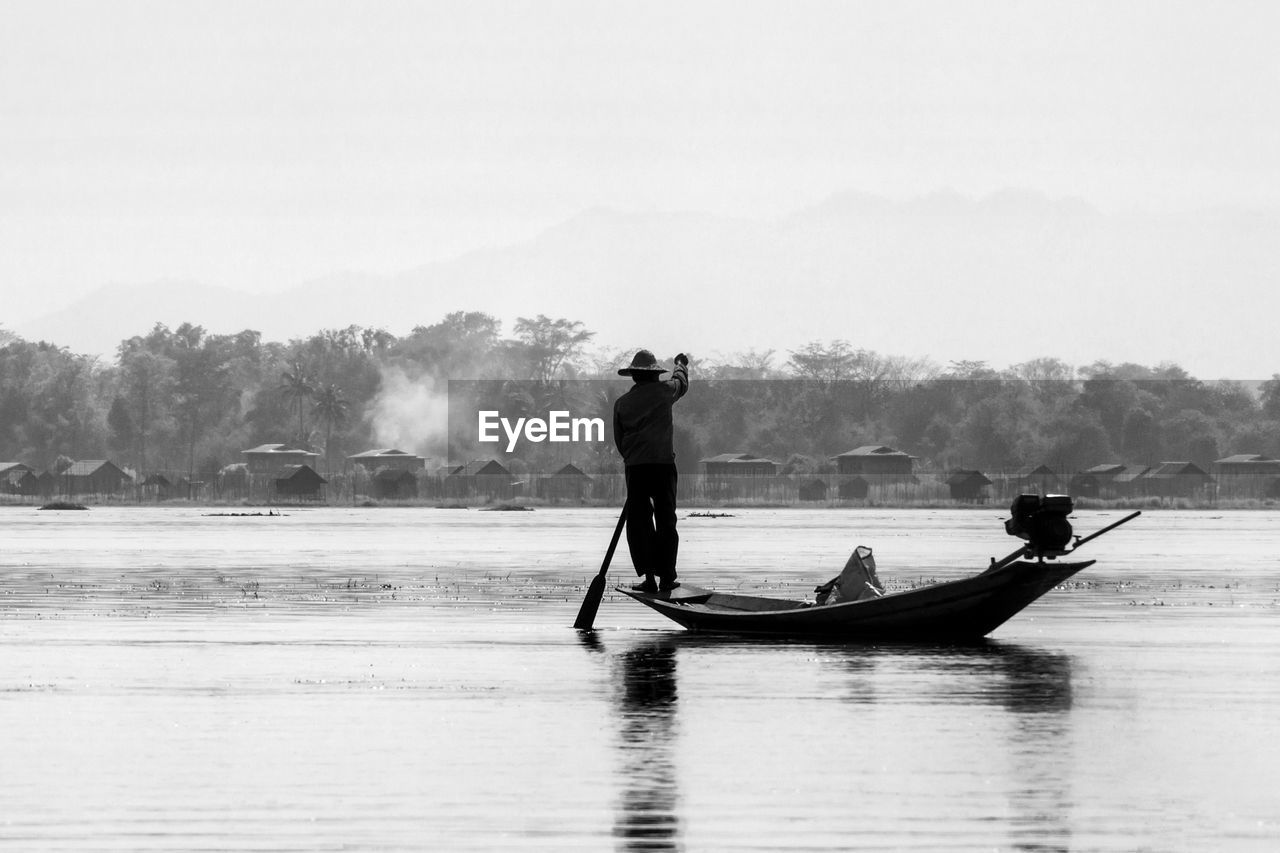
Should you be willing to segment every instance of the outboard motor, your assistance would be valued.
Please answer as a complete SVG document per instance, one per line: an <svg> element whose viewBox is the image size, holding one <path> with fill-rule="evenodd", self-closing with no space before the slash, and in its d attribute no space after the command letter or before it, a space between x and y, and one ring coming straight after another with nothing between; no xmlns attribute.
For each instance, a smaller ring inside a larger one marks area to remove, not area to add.
<svg viewBox="0 0 1280 853"><path fill-rule="evenodd" d="M1065 553L1072 537L1072 527L1067 517L1074 509L1071 497L1067 495L1048 495L1022 494L1015 498L1011 507L1011 518L1005 522L1006 533L1027 540L1029 554L1039 559L1055 557Z"/></svg>

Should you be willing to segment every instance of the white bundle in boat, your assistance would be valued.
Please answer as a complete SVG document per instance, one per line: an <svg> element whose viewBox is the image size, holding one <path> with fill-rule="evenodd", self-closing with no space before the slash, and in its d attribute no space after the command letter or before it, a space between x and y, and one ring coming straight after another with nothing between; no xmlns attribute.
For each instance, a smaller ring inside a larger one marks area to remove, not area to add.
<svg viewBox="0 0 1280 853"><path fill-rule="evenodd" d="M828 605L842 602L857 601L880 597L884 594L884 589L876 574L875 563L872 549L864 546L857 546L851 555L840 575L815 589L817 606Z"/></svg>

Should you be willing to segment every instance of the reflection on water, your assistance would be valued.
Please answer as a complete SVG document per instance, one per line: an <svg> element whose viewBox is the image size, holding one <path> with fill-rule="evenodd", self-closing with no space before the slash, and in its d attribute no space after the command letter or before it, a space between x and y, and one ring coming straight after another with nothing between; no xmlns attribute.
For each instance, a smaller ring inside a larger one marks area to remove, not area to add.
<svg viewBox="0 0 1280 853"><path fill-rule="evenodd" d="M899 709L905 706L995 708L1009 717L987 719L988 731L974 736L988 744L987 762L1005 760L1008 848L1027 851L1066 851L1071 849L1071 746L1070 715L1073 704L1071 656L1029 646L988 641L963 645L865 645L734 637L675 632L610 650L597 634L583 633L582 645L609 658L614 712L618 726L615 765L619 795L613 832L620 850L683 850L681 815L688 807L680 798L680 774L698 769L682 766L677 718L680 690L677 660L682 655L697 663L696 672L714 673L718 662L726 669L776 673L800 659L819 660L822 680L855 712L849 723L871 736L875 723L861 720L857 708ZM734 721L724 718L719 725L731 731ZM804 722L785 720L782 726Z"/></svg>
<svg viewBox="0 0 1280 853"><path fill-rule="evenodd" d="M622 851L679 850L679 798L675 758L677 691L676 655L680 641L689 639L686 634L665 635L629 645L610 655L596 631L579 631L579 642L591 653L608 656L611 706L617 727L616 743L616 774L619 791L612 833Z"/></svg>
<svg viewBox="0 0 1280 853"><path fill-rule="evenodd" d="M846 700L853 703L915 701L919 702L999 705L1013 712L1065 712L1072 707L1072 659L1067 655L1030 646L987 639L957 644L866 643L731 636L688 632L674 632L653 643L709 654L739 657L746 655L791 656L801 652L839 665L847 691ZM884 678L889 670L896 678Z"/></svg>
<svg viewBox="0 0 1280 853"><path fill-rule="evenodd" d="M969 646L856 645L733 639L689 634L615 593L605 597L592 635L569 630L617 515L602 509L501 513L319 508L272 518L206 518L196 511L101 508L72 517L14 510L0 521L0 850L238 850L801 850L1280 850L1280 636L1280 569L1275 556L1280 513L1154 513L1097 545L1098 564L999 629L992 641ZM856 541L877 546L883 576L954 578L991 557L991 520L983 512L742 510L736 518L688 521L688 574L709 587L790 594L834 574Z"/></svg>
<svg viewBox="0 0 1280 853"><path fill-rule="evenodd" d="M848 699L856 703L922 702L932 706L996 706L1010 713L1013 719L1003 751L1009 762L1009 830L1012 849L1030 851L1069 851L1071 835L1067 817L1071 811L1069 713L1073 704L1072 659L1067 655L1027 646L985 640L969 644L945 646L892 645L869 648L841 647L853 689Z"/></svg>
<svg viewBox="0 0 1280 853"><path fill-rule="evenodd" d="M1032 647L988 640L957 645L887 645L861 649L844 647L842 651L851 658L849 664L851 671L859 673L879 661L912 674L907 684L893 683L916 692L918 700L932 703L998 705L1012 712L1063 712L1069 710L1072 702L1071 661L1068 656ZM856 695L854 701L875 701L874 696Z"/></svg>
<svg viewBox="0 0 1280 853"><path fill-rule="evenodd" d="M1015 850L1066 853L1071 847L1071 832L1068 817L1072 809L1070 770L1071 745L1069 712L1073 702L1071 657L1028 647L990 643L974 663L982 677L989 682L988 697L1015 715L1010 734L1010 835Z"/></svg>
<svg viewBox="0 0 1280 853"><path fill-rule="evenodd" d="M622 851L674 850L680 848L675 842L679 832L677 779L675 759L677 693L676 648L674 643L659 641L628 649L617 656L615 677L615 707L619 722L619 772L621 792L614 832Z"/></svg>

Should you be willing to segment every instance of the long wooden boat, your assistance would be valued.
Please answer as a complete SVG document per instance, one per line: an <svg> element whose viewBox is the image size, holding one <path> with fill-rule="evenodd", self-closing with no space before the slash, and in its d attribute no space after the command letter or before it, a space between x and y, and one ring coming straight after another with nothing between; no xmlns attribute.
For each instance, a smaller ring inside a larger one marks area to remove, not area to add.
<svg viewBox="0 0 1280 853"><path fill-rule="evenodd" d="M996 564L976 576L888 594L876 598L822 605L801 601L717 592L685 584L668 593L645 593L621 586L616 589L690 630L745 635L820 636L867 640L975 640L987 635L1047 592L1096 561L1052 562L1018 560L1010 563Z"/></svg>

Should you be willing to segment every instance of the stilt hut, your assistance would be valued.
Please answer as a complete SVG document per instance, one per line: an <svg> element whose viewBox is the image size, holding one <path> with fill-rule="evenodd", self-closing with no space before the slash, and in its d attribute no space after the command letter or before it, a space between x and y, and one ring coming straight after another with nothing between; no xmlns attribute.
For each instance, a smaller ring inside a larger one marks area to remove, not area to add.
<svg viewBox="0 0 1280 853"><path fill-rule="evenodd" d="M1061 480L1055 471L1046 464L1024 467L1013 472L1012 483L1003 484L1004 495L1011 497L1021 494L1034 494L1045 495L1058 493L1062 490Z"/></svg>
<svg viewBox="0 0 1280 853"><path fill-rule="evenodd" d="M552 501L582 502L590 493L593 479L571 462L565 465L553 474L540 480L538 484L540 497Z"/></svg>
<svg viewBox="0 0 1280 853"><path fill-rule="evenodd" d="M24 474L32 474L32 469L23 463L15 462L0 462L0 493L19 494L18 485L21 481Z"/></svg>
<svg viewBox="0 0 1280 853"><path fill-rule="evenodd" d="M287 467L273 482L273 489L276 499L290 498L300 501L306 500L319 501L323 496L322 487L328 482L307 464Z"/></svg>
<svg viewBox="0 0 1280 853"><path fill-rule="evenodd" d="M1144 483L1147 476L1153 469L1148 466L1136 465L1129 465L1124 467L1113 476L1105 495L1118 498L1139 496L1144 493Z"/></svg>
<svg viewBox="0 0 1280 853"><path fill-rule="evenodd" d="M869 493L869 483L860 475L841 477L838 487L838 496L844 500L865 500Z"/></svg>
<svg viewBox="0 0 1280 853"><path fill-rule="evenodd" d="M1271 486L1280 476L1280 461L1260 454L1236 454L1216 460L1211 468L1219 489L1219 496L1223 498L1259 498L1264 496L1273 497L1269 492Z"/></svg>
<svg viewBox="0 0 1280 853"><path fill-rule="evenodd" d="M373 473L383 469L403 470L415 473L425 470L425 461L423 457L394 448L370 449L347 457L349 463L353 466L359 466Z"/></svg>
<svg viewBox="0 0 1280 853"><path fill-rule="evenodd" d="M103 496L116 495L122 492L125 486L132 482L130 477L113 463L108 460L84 460L75 462L63 471L58 480L60 492L65 495L99 495Z"/></svg>
<svg viewBox="0 0 1280 853"><path fill-rule="evenodd" d="M1071 479L1069 486L1071 494L1080 497L1113 497L1112 482L1116 476L1124 470L1125 466L1118 463L1104 463L1076 473Z"/></svg>
<svg viewBox="0 0 1280 853"><path fill-rule="evenodd" d="M32 471L26 471L21 474L15 483L12 484L14 494L25 496L34 496L40 493L40 482L38 476Z"/></svg>
<svg viewBox="0 0 1280 853"><path fill-rule="evenodd" d="M29 496L38 493L38 479L33 469L23 463L15 462L0 463L0 493Z"/></svg>
<svg viewBox="0 0 1280 853"><path fill-rule="evenodd" d="M958 469L950 475L946 481L952 500L970 503L985 503L988 498L987 489L993 482L981 471L974 469Z"/></svg>
<svg viewBox="0 0 1280 853"><path fill-rule="evenodd" d="M510 499L521 495L523 484L515 482L515 478L507 468L495 460L474 460L464 465L456 466L445 478L445 492L447 496L460 498L479 497L490 500L499 499Z"/></svg>
<svg viewBox="0 0 1280 853"><path fill-rule="evenodd" d="M377 499L394 500L410 500L418 497L418 484L417 479L412 472L404 468L392 467L382 467L375 470L371 480L371 488L372 496Z"/></svg>
<svg viewBox="0 0 1280 853"><path fill-rule="evenodd" d="M301 465L308 466L314 473L318 466L319 455L304 447L273 443L260 445L242 452L248 475L245 496L254 499L273 500L277 493L275 484L278 479L286 478Z"/></svg>
<svg viewBox="0 0 1280 853"><path fill-rule="evenodd" d="M769 459L745 453L725 453L700 460L703 478L703 486L708 498L719 500L754 498L762 497L768 493L776 477L777 463Z"/></svg>
<svg viewBox="0 0 1280 853"><path fill-rule="evenodd" d="M1210 475L1193 462L1165 462L1151 470L1144 478L1146 495L1166 498L1191 498L1203 496L1206 489L1214 480Z"/></svg>
<svg viewBox="0 0 1280 853"><path fill-rule="evenodd" d="M898 483L915 482L913 467L915 458L906 453L887 446L868 445L859 447L833 457L838 467L838 473L842 475L859 475L870 482L885 483Z"/></svg>

